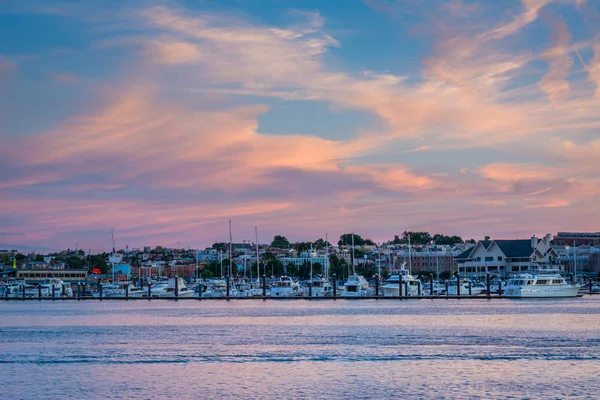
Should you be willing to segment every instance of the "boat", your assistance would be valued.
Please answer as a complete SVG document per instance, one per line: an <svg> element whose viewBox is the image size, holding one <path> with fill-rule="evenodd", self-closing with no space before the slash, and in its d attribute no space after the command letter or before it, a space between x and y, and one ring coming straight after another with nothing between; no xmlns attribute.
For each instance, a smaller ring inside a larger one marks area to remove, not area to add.
<svg viewBox="0 0 600 400"><path fill-rule="evenodd" d="M287 276L281 276L280 278L272 282L270 290L270 297L298 297L303 295L303 291L298 282L294 281L291 277Z"/></svg>
<svg viewBox="0 0 600 400"><path fill-rule="evenodd" d="M368 281L361 275L355 274L350 275L344 284L344 289L341 295L343 297L365 297L369 296L374 295L374 291L370 287Z"/></svg>
<svg viewBox="0 0 600 400"><path fill-rule="evenodd" d="M45 278L40 285L42 289L42 296L53 297L73 297L73 292L70 284L66 283L58 278Z"/></svg>
<svg viewBox="0 0 600 400"><path fill-rule="evenodd" d="M178 277L176 278L170 278L166 287L152 290L151 294L153 298L185 298L194 297L195 291L187 287L182 277Z"/></svg>
<svg viewBox="0 0 600 400"><path fill-rule="evenodd" d="M315 276L310 282L312 295L314 297L322 297L333 296L333 290L332 286L327 278L319 276Z"/></svg>
<svg viewBox="0 0 600 400"><path fill-rule="evenodd" d="M508 298L549 298L576 297L580 288L579 285L568 284L560 274L544 271L534 274L523 274L515 276L508 281L504 291L504 296Z"/></svg>
<svg viewBox="0 0 600 400"><path fill-rule="evenodd" d="M460 296L469 296L469 283L471 286L471 291L470 295L475 296L480 295L482 291L486 290L486 286L482 283L478 282L472 282L465 280L460 282ZM448 287L447 294L452 296L458 295L457 284L457 280L447 280Z"/></svg>
<svg viewBox="0 0 600 400"><path fill-rule="evenodd" d="M391 275L388 279L384 281L384 284L381 289L384 297L400 296L399 282L401 276L403 284L402 293L403 296L419 296L419 289L420 281L412 276L405 268L404 263L399 271Z"/></svg>

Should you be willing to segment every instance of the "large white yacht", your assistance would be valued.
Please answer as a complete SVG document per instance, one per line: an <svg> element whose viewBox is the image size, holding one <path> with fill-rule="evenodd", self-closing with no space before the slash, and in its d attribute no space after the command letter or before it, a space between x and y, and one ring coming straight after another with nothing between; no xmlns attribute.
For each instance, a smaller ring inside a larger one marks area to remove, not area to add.
<svg viewBox="0 0 600 400"><path fill-rule="evenodd" d="M566 282L564 278L559 274L548 272L540 272L536 274L524 274L515 276L509 280L504 291L504 296L510 298L546 298L569 297L576 297L579 290L579 285L572 285Z"/></svg>
<svg viewBox="0 0 600 400"><path fill-rule="evenodd" d="M303 291L298 282L294 281L291 277L285 276L281 276L279 279L272 282L270 290L270 297L297 297L303 295Z"/></svg>
<svg viewBox="0 0 600 400"><path fill-rule="evenodd" d="M399 287L400 277L402 277L402 296L418 296L419 292L419 287L420 281L415 278L405 269L403 265L399 271L391 275L385 282L381 289L384 297L398 296L400 295L400 291Z"/></svg>
<svg viewBox="0 0 600 400"><path fill-rule="evenodd" d="M372 290L370 289L368 281L361 275L355 273L348 276L348 278L344 284L344 289L341 295L343 297L365 297L370 296L374 294Z"/></svg>

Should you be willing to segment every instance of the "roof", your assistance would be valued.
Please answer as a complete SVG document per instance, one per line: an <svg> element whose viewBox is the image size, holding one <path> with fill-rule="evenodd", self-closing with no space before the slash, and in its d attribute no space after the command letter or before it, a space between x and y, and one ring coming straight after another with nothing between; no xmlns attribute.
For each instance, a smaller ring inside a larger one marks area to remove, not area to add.
<svg viewBox="0 0 600 400"><path fill-rule="evenodd" d="M517 240L496 240L494 241L507 258L526 258L531 256L534 250L531 246L531 240L527 239L521 239Z"/></svg>
<svg viewBox="0 0 600 400"><path fill-rule="evenodd" d="M484 241L479 241L480 244L483 245L486 250L489 249L490 245L494 242L490 240L482 240Z"/></svg>
<svg viewBox="0 0 600 400"><path fill-rule="evenodd" d="M471 253L475 246L471 246L466 250L459 254L458 256L454 257L454 259L468 259Z"/></svg>

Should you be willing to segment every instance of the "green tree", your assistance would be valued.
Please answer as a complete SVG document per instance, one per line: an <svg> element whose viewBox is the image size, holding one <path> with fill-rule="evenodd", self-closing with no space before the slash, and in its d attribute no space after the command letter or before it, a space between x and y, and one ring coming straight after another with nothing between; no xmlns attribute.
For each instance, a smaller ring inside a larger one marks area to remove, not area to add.
<svg viewBox="0 0 600 400"><path fill-rule="evenodd" d="M317 249L324 249L327 247L332 247L330 243L329 242L324 240L321 237L314 242L313 243L314 248Z"/></svg>
<svg viewBox="0 0 600 400"><path fill-rule="evenodd" d="M451 271L443 271L439 274L439 278L444 280L448 280L452 278L452 274Z"/></svg>
<svg viewBox="0 0 600 400"><path fill-rule="evenodd" d="M331 275L336 274L337 277L340 278L344 276L344 272L347 267L347 263L346 263L345 259L341 258L334 254L333 254L329 256L330 273Z"/></svg>
<svg viewBox="0 0 600 400"><path fill-rule="evenodd" d="M410 235L410 240L411 244L420 244L424 245L429 244L431 243L433 239L430 234L429 232L414 232L410 231L410 232L405 231L403 234L403 243L408 243L408 238Z"/></svg>
<svg viewBox="0 0 600 400"><path fill-rule="evenodd" d="M347 233L340 236L340 240L338 242L338 246L351 246L353 242L352 238L354 235L354 245L357 246L362 246L366 244L366 241L360 235L351 233Z"/></svg>
<svg viewBox="0 0 600 400"><path fill-rule="evenodd" d="M68 266L68 268L73 269L82 269L84 266L84 262L79 257L75 256L71 256L67 258L66 262Z"/></svg>
<svg viewBox="0 0 600 400"><path fill-rule="evenodd" d="M284 249L288 249L290 248L290 244L289 240L285 237L280 235L276 235L271 243L271 247L275 248Z"/></svg>
<svg viewBox="0 0 600 400"><path fill-rule="evenodd" d="M295 247L297 252L300 253L310 250L312 246L312 243L310 242L298 242L293 246Z"/></svg>
<svg viewBox="0 0 600 400"><path fill-rule="evenodd" d="M217 242L212 245L212 248L218 250L225 252L228 250L228 243L222 242Z"/></svg>
<svg viewBox="0 0 600 400"><path fill-rule="evenodd" d="M451 245L461 243L463 243L463 239L459 236L447 236L440 234L435 234L432 239L434 244L439 245Z"/></svg>
<svg viewBox="0 0 600 400"><path fill-rule="evenodd" d="M96 268L100 269L102 274L107 274L108 272L108 266L106 261L107 257L107 256L106 252L102 254L92 255L89 260L90 268L92 269Z"/></svg>

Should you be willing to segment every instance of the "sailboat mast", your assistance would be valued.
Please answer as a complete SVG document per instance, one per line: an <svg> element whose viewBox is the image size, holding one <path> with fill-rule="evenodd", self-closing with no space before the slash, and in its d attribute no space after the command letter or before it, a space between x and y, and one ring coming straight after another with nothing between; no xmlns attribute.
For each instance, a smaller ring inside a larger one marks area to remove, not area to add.
<svg viewBox="0 0 600 400"><path fill-rule="evenodd" d="M229 245L229 274L230 278L232 274L232 260L233 256L232 251L232 241L231 224L231 220L229 220L229 236L230 240Z"/></svg>
<svg viewBox="0 0 600 400"><path fill-rule="evenodd" d="M411 249L410 232L408 235L409 257L409 274L413 275L412 274L412 264L411 253Z"/></svg>
<svg viewBox="0 0 600 400"><path fill-rule="evenodd" d="M256 247L257 265L257 279L260 283L260 276L259 249L258 236L257 231L257 227L255 227L255 235Z"/></svg>
<svg viewBox="0 0 600 400"><path fill-rule="evenodd" d="M325 269L325 275L327 279L329 276L329 259L328 240L328 236L326 232L326 250Z"/></svg>
<svg viewBox="0 0 600 400"><path fill-rule="evenodd" d="M354 257L354 234L352 231L352 258L351 256L352 262L352 268L353 274L355 274Z"/></svg>

